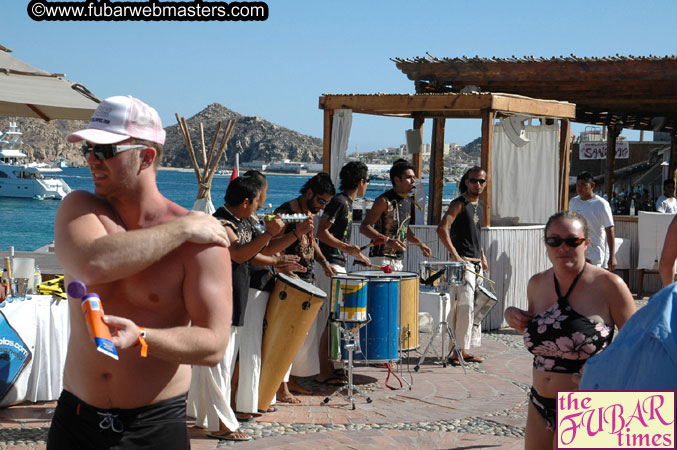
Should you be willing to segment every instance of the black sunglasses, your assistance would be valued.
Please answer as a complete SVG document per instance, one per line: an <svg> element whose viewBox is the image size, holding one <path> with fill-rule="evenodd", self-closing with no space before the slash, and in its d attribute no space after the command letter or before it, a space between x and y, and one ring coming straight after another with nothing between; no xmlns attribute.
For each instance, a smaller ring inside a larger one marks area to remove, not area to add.
<svg viewBox="0 0 677 450"><path fill-rule="evenodd" d="M146 145L125 145L103 144L99 144L91 146L86 144L82 144L81 151L85 159L88 159L90 153L94 152L95 157L100 160L109 159L124 151L139 148L146 148Z"/></svg>
<svg viewBox="0 0 677 450"><path fill-rule="evenodd" d="M476 183L483 184L486 182L486 179L470 178L468 178L468 182L472 184Z"/></svg>
<svg viewBox="0 0 677 450"><path fill-rule="evenodd" d="M547 246L554 247L558 247L562 245L562 243L566 243L567 246L572 247L577 247L586 241L586 238L575 238L577 237L562 238L558 236L551 236L545 238L545 242Z"/></svg>
<svg viewBox="0 0 677 450"><path fill-rule="evenodd" d="M323 199L317 196L314 196L315 200L321 205L326 205L328 202L328 200Z"/></svg>
<svg viewBox="0 0 677 450"><path fill-rule="evenodd" d="M364 179L366 183L370 183L370 178L366 178Z"/></svg>

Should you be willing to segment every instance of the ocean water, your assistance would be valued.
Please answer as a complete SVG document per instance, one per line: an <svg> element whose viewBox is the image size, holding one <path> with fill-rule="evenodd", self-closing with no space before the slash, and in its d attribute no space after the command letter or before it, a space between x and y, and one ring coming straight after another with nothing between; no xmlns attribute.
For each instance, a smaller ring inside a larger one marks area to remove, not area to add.
<svg viewBox="0 0 677 450"><path fill-rule="evenodd" d="M48 244L53 241L53 225L59 201L5 198L0 198L0 250L5 251L12 245L19 251L31 251ZM194 171L170 171L161 170L158 175L158 185L162 195L190 210L196 197L198 189ZM275 208L284 202L297 196L301 187L309 177L308 175L268 175L269 187L267 202ZM88 168L68 168L58 175L66 181L73 190L81 190L93 191L93 185ZM216 208L222 204L229 177L215 177L212 184L212 200ZM365 196L373 199L391 187L388 181L372 181ZM458 193L455 185L445 184L443 199L450 199L456 197Z"/></svg>

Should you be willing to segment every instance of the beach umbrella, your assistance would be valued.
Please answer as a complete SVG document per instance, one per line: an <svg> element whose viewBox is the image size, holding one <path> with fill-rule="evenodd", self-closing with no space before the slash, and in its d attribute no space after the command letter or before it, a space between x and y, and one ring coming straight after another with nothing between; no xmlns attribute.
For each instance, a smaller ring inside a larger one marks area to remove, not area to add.
<svg viewBox="0 0 677 450"><path fill-rule="evenodd" d="M177 112L175 115L179 126L179 129L184 139L192 161L198 184L198 193L192 209L210 214L214 213L215 209L211 200L211 184L221 158L225 152L227 142L231 136L235 125L235 120L227 120L218 152L214 152L218 136L222 126L222 121L218 122L216 131L208 153L206 149L203 124L199 123L201 151L200 153L201 157L202 169L193 146L186 118L179 116Z"/></svg>
<svg viewBox="0 0 677 450"><path fill-rule="evenodd" d="M0 116L36 117L48 121L56 119L89 120L98 105L100 100L83 85L66 80L64 74L53 74L35 67L10 55L11 50L0 44Z"/></svg>

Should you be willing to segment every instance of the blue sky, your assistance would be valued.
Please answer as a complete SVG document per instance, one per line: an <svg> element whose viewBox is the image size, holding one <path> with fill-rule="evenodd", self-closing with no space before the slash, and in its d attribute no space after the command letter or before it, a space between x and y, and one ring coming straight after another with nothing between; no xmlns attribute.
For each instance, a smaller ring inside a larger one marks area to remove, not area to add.
<svg viewBox="0 0 677 450"><path fill-rule="evenodd" d="M389 58L425 56L426 52L439 57L472 56L554 56L574 54L578 56L635 55L664 55L677 53L677 3L673 0L596 2L571 0L566 2L462 1L313 1L269 0L269 20L260 22L34 22L26 13L27 0L0 1L0 44L15 50L13 55L49 72L66 73L68 78L84 84L99 97L132 94L158 109L165 126L175 124L174 112L189 118L214 101L245 115L255 115L288 128L321 138L323 117L317 101L322 93L412 93L415 87ZM411 120L354 115L349 150L367 151L404 143L404 130L411 127ZM475 120L448 120L445 140L463 145L480 135L480 122ZM635 140L638 132L624 133ZM431 122L424 126L429 135Z"/></svg>

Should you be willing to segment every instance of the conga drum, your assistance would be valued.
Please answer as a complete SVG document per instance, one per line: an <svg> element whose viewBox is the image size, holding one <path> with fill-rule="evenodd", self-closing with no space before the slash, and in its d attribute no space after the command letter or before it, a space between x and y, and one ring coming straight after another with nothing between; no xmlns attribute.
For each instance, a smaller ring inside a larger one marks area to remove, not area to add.
<svg viewBox="0 0 677 450"><path fill-rule="evenodd" d="M473 324L479 326L483 320L498 302L496 296L491 292L482 286L478 286L475 295Z"/></svg>
<svg viewBox="0 0 677 450"><path fill-rule="evenodd" d="M399 350L406 351L417 349L419 346L419 325L418 321L419 305L419 278L418 274L410 272L397 272L385 273L381 271L359 271L349 274L352 276L363 276L370 280L376 280L386 278L397 278L399 287L398 290L398 302Z"/></svg>
<svg viewBox="0 0 677 450"><path fill-rule="evenodd" d="M258 409L265 410L269 407L287 371L292 363L319 311L326 298L325 292L314 286L302 280L283 274L278 274L277 280L268 302L264 325L264 334L262 344L262 360Z"/></svg>
<svg viewBox="0 0 677 450"><path fill-rule="evenodd" d="M439 292L440 290L444 291L452 287L466 284L465 275L465 263L457 261L422 261L419 265L420 282L422 283L421 290L426 291L432 291Z"/></svg>

